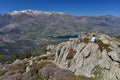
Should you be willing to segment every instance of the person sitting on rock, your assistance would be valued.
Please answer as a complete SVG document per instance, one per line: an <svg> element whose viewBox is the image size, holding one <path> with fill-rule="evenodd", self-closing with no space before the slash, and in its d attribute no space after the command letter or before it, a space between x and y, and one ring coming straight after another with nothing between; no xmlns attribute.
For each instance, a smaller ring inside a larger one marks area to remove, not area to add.
<svg viewBox="0 0 120 80"><path fill-rule="evenodd" d="M93 35L90 41L92 42L96 42L96 39L95 35Z"/></svg>

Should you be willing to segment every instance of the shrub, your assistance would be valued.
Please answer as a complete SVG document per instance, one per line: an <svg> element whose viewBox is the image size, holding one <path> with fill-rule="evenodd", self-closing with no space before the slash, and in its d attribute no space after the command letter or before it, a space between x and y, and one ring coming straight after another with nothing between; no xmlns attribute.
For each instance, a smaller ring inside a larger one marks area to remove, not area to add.
<svg viewBox="0 0 120 80"><path fill-rule="evenodd" d="M88 44L89 40L89 38L85 38L81 41L84 42L86 44Z"/></svg>
<svg viewBox="0 0 120 80"><path fill-rule="evenodd" d="M0 54L0 62L5 62L5 55Z"/></svg>
<svg viewBox="0 0 120 80"><path fill-rule="evenodd" d="M69 51L66 59L73 59L74 55L75 55L76 51L73 51L72 47Z"/></svg>
<svg viewBox="0 0 120 80"><path fill-rule="evenodd" d="M50 60L54 60L55 56L55 54L50 54L47 59Z"/></svg>
<svg viewBox="0 0 120 80"><path fill-rule="evenodd" d="M98 40L100 39L96 40L96 42L99 46L99 48L102 52L104 48L107 52L109 52L113 50L109 48L110 46L110 44L106 44L101 41L103 40Z"/></svg>
<svg viewBox="0 0 120 80"><path fill-rule="evenodd" d="M55 56L55 54L50 54L52 55L46 56L38 57L37 59L38 61L45 60L54 60Z"/></svg>
<svg viewBox="0 0 120 80"><path fill-rule="evenodd" d="M80 76L75 76L74 74L70 74L69 76L68 74L69 80L95 80L95 79L91 77L87 77L79 75Z"/></svg>
<svg viewBox="0 0 120 80"><path fill-rule="evenodd" d="M19 55L15 53L14 52L11 56L11 60L12 62L19 58Z"/></svg>
<svg viewBox="0 0 120 80"><path fill-rule="evenodd" d="M41 56L43 57L38 57L37 60L39 61L43 60L47 60L48 56Z"/></svg>
<svg viewBox="0 0 120 80"><path fill-rule="evenodd" d="M27 51L23 52L23 53L21 57L22 59L26 58L30 58L32 56L31 52Z"/></svg>
<svg viewBox="0 0 120 80"><path fill-rule="evenodd" d="M98 66L97 66L94 71L95 78L96 80L100 80L101 79L103 75L102 74L102 68L101 68Z"/></svg>
<svg viewBox="0 0 120 80"><path fill-rule="evenodd" d="M8 70L0 70L0 76L3 76L7 71Z"/></svg>
<svg viewBox="0 0 120 80"><path fill-rule="evenodd" d="M12 71L13 70L25 70L26 69L26 65L24 63L13 65L12 65L7 68Z"/></svg>

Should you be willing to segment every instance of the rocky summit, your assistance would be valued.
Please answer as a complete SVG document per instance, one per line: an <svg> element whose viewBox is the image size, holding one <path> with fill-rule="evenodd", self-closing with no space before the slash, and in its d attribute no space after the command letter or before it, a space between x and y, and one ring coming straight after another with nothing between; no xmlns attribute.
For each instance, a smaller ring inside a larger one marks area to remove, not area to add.
<svg viewBox="0 0 120 80"><path fill-rule="evenodd" d="M86 35L79 39L80 38L69 39L69 41L61 43L56 47L55 54L55 58L54 63L58 65L59 67L67 69L72 71L76 75L80 75L88 77L92 77L96 80L120 80L120 42L115 40L115 39L108 36L109 35L97 34L97 39L96 43L92 43L89 41L92 35L93 34L86 34Z"/></svg>
<svg viewBox="0 0 120 80"><path fill-rule="evenodd" d="M0 80L120 80L120 40L117 39L104 34L92 33L86 33L77 38L70 38L68 41L60 43L56 45L48 45L47 49L47 53L43 55L29 58L29 59L20 60L18 59L11 64L7 65L0 65ZM90 40L93 34L95 34L97 39L96 42L90 42Z"/></svg>

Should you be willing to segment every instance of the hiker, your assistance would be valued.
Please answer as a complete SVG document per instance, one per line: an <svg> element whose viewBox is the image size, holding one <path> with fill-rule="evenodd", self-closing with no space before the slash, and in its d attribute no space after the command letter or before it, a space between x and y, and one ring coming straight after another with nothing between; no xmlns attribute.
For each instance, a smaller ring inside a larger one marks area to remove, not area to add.
<svg viewBox="0 0 120 80"><path fill-rule="evenodd" d="M96 42L96 39L95 35L93 35L90 41L92 42Z"/></svg>

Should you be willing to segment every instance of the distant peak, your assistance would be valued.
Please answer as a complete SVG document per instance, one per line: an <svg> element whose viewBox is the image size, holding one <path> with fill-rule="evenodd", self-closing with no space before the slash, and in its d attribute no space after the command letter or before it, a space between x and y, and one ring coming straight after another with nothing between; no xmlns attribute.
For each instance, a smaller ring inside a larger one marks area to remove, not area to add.
<svg viewBox="0 0 120 80"><path fill-rule="evenodd" d="M56 11L50 12L43 11L33 10L23 10L19 11L14 11L7 13L11 15L16 15L24 13L30 15L37 15L42 13L45 14L51 15L52 13L63 14L65 13L61 12L54 12Z"/></svg>

